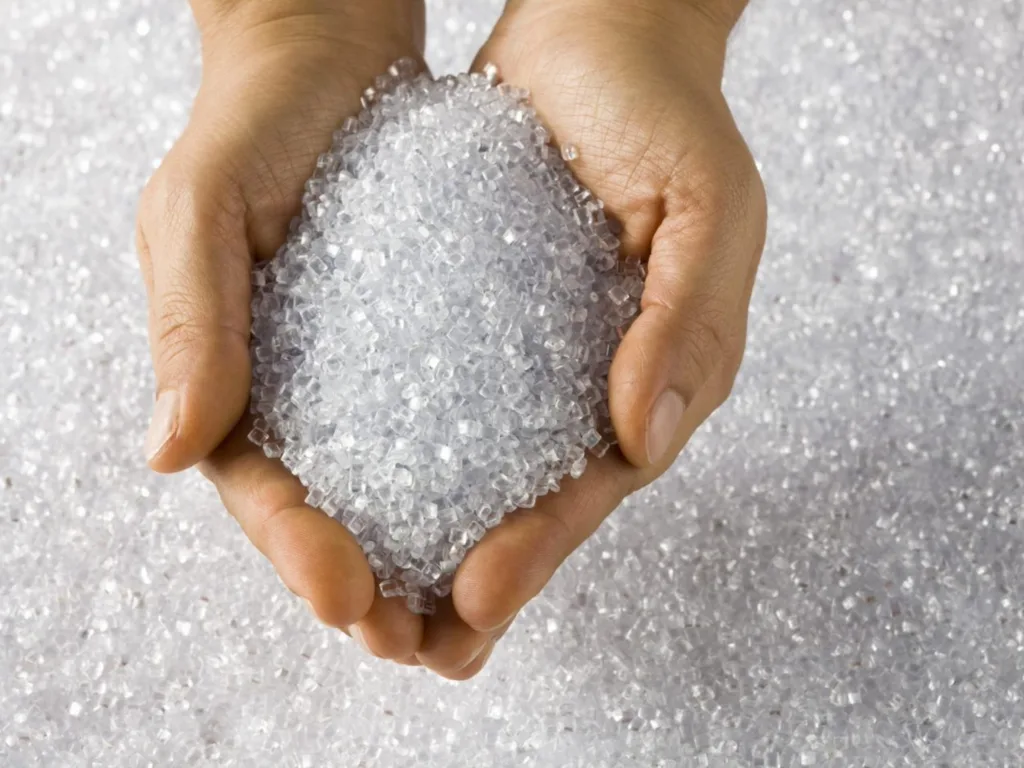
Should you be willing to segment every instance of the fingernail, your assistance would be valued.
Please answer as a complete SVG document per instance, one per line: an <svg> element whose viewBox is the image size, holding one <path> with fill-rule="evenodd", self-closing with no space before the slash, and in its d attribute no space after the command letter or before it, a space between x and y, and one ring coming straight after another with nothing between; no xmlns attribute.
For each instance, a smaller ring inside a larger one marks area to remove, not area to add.
<svg viewBox="0 0 1024 768"><path fill-rule="evenodd" d="M155 403L150 424L145 438L144 447L146 460L150 461L161 452L177 430L180 404L180 398L176 390L167 390L160 394Z"/></svg>
<svg viewBox="0 0 1024 768"><path fill-rule="evenodd" d="M352 638L358 643L365 652L371 656L377 657L369 648L358 625L351 625L349 628Z"/></svg>
<svg viewBox="0 0 1024 768"><path fill-rule="evenodd" d="M673 390L668 389L660 395L650 413L647 426L647 449L648 459L651 464L657 464L663 459L671 446L680 426L685 409L685 404L681 396Z"/></svg>

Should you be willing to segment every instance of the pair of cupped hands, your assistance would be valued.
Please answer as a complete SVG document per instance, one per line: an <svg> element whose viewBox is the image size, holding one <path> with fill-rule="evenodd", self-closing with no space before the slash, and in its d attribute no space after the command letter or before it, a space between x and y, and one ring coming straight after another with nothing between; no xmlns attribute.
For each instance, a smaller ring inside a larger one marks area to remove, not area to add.
<svg viewBox="0 0 1024 768"><path fill-rule="evenodd" d="M192 0L202 37L203 78L188 127L143 192L138 222L138 248L150 301L149 328L158 395L145 445L147 462L159 473L199 466L252 543L270 560L288 589L305 600L319 621L348 633L374 656L426 667L449 679L468 679L480 671L519 611L628 494L651 482L668 468L696 429L727 397L742 359L749 302L765 235L766 207L761 179L720 91L726 40L743 6L740 0L511 0L474 66L497 65L502 80L529 89L535 107L558 143L574 143L581 151L571 167L623 225L623 254L649 261L641 314L622 340L610 373L610 406L620 449L590 463L583 477L505 519L471 551L457 572L453 592L429 618L411 614L402 598L383 599L360 547L340 524L305 503L306 490L282 465L248 442L250 271L254 261L273 258L300 206L303 186L342 119L359 112L361 92L400 57L422 61L425 20L423 0Z"/></svg>

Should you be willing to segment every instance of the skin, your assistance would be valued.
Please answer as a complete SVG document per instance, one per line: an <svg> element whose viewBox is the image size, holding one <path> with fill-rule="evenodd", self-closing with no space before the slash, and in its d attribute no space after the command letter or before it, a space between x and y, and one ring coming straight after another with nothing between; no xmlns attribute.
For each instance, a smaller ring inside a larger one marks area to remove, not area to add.
<svg viewBox="0 0 1024 768"><path fill-rule="evenodd" d="M198 464L253 544L271 560L286 586L304 599L321 622L347 631L375 656L427 667L448 679L465 680L482 670L501 635L565 560L630 493L654 480L669 467L696 429L727 398L740 365L746 334L747 310L764 241L766 212L763 185L720 90L726 40L745 3L713 0L512 0L475 64L496 63L504 80L530 89L535 106L559 143L574 143L581 151L572 168L623 224L623 253L647 260L649 271L640 316L623 339L610 373L610 406L621 449L591 463L584 477L507 518L471 551L457 573L453 594L428 618L412 615L401 600L381 598L359 546L339 524L304 503L305 489L278 463L247 442L249 274L253 259L272 258L301 202L303 184L340 121L359 110L360 91L398 57L422 55L423 4L406 0L233 0L195 0L193 6L203 34L204 74L191 122L143 193L138 230L140 260L150 299L150 335L159 394L146 459L157 472L174 472Z"/></svg>

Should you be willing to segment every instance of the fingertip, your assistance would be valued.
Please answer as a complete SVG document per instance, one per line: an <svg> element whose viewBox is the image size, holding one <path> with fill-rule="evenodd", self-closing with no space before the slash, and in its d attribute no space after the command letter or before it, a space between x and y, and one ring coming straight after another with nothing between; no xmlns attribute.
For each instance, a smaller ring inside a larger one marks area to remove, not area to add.
<svg viewBox="0 0 1024 768"><path fill-rule="evenodd" d="M372 607L358 624L353 627L354 634L358 633L361 644L370 655L380 658L399 661L413 656L420 647L423 634L423 621L421 617L410 612L403 597L385 598L376 589Z"/></svg>
<svg viewBox="0 0 1024 768"><path fill-rule="evenodd" d="M199 466L203 474L215 484L225 506L257 549L270 560L285 586L292 592L307 601L312 612L321 623L341 629L360 621L369 611L374 600L375 582L361 547L343 526L320 510L306 504L307 490L280 462L269 458L245 436L249 426L247 419L240 422L225 441Z"/></svg>
<svg viewBox="0 0 1024 768"><path fill-rule="evenodd" d="M374 580L360 548L340 524L311 507L301 505L290 510L283 510L265 523L267 529L263 536L266 553L288 588L308 601L313 612L322 623L337 628L347 627L363 619L369 612L373 603L375 590Z"/></svg>
<svg viewBox="0 0 1024 768"><path fill-rule="evenodd" d="M554 519L531 510L523 510L507 516L500 526L490 531L478 545L470 551L457 573L453 588L452 598L458 615L471 628L480 632L492 632L503 626L531 599L542 589L569 550L560 526Z"/></svg>
<svg viewBox="0 0 1024 768"><path fill-rule="evenodd" d="M314 590L314 597L309 599L315 613L322 623L338 629L349 626L358 621L366 614L372 601L372 595L368 597L360 584L351 582L340 586L336 586L328 592Z"/></svg>
<svg viewBox="0 0 1024 768"><path fill-rule="evenodd" d="M460 617L473 630L484 633L491 632L501 626L516 610L512 601L505 594L482 581L475 582L471 578L463 581L463 586L454 597Z"/></svg>
<svg viewBox="0 0 1024 768"><path fill-rule="evenodd" d="M442 677L454 682L466 682L482 672L489 660L493 652L496 642L492 639L483 647L477 656L473 658L470 662L460 669L451 671L447 670L441 671L433 670Z"/></svg>
<svg viewBox="0 0 1024 768"><path fill-rule="evenodd" d="M406 658L400 659L394 659L393 662L403 666L414 667L419 667L423 666L419 659L414 655Z"/></svg>

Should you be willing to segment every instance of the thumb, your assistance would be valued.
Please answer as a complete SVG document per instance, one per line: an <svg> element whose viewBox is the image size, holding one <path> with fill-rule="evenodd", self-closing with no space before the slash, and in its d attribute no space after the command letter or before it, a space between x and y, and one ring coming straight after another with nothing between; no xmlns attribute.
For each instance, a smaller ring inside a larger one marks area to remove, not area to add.
<svg viewBox="0 0 1024 768"><path fill-rule="evenodd" d="M738 181L704 185L699 202L687 194L685 207L678 198L666 195L666 216L653 238L641 314L625 335L608 376L611 415L623 454L634 466L661 471L668 467L693 433L728 396L742 359L751 290L764 241L765 201L757 170L750 174L737 174Z"/></svg>
<svg viewBox="0 0 1024 768"><path fill-rule="evenodd" d="M157 383L156 398L144 445L146 460L158 472L174 472L191 466L214 450L244 414L248 399L251 373L248 346L250 319L250 257L247 244L243 201L225 174L181 160L183 152L172 152L144 190L139 215L137 233L140 260L150 300L149 336Z"/></svg>

